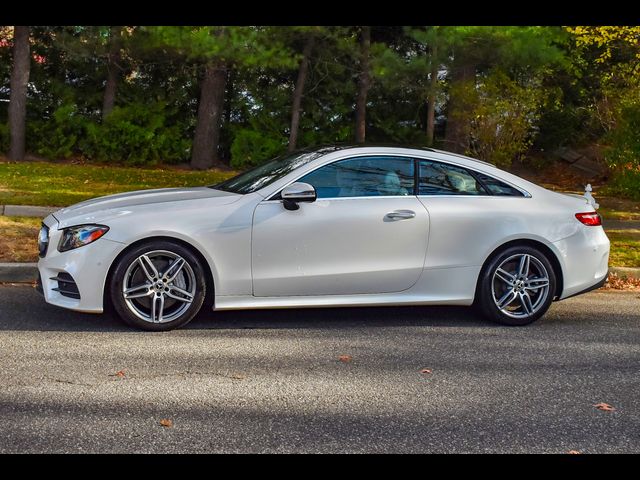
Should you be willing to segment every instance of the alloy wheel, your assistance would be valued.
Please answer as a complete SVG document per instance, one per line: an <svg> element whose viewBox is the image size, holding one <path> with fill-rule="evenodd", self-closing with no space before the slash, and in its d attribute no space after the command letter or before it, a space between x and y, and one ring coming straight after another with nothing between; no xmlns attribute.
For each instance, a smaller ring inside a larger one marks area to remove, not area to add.
<svg viewBox="0 0 640 480"><path fill-rule="evenodd" d="M493 300L498 309L507 316L520 319L531 317L544 305L550 293L550 283L548 271L540 260L533 255L523 253L513 255L507 258L495 269L492 279L492 290Z"/></svg>
<svg viewBox="0 0 640 480"><path fill-rule="evenodd" d="M154 323L167 323L179 318L193 303L196 293L197 282L193 269L185 259L176 253L166 250L154 250L138 256L127 268L122 286L122 295L127 308L137 317L147 322Z"/></svg>

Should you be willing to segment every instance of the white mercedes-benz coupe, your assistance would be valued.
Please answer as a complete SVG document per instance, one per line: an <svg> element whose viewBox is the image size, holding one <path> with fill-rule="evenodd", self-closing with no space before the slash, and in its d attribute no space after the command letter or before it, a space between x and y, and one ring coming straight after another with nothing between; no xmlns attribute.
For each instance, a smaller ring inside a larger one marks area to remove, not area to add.
<svg viewBox="0 0 640 480"><path fill-rule="evenodd" d="M39 290L50 304L83 312L102 312L108 304L128 324L142 329L158 331L184 326L206 304L216 310L269 308L395 305L475 305L489 319L508 325L527 325L542 316L553 302L603 286L608 274L609 243L592 198L552 192L479 160L432 149L335 146L297 152L278 158L214 186L137 191L89 200L58 211L44 219L39 238Z"/></svg>

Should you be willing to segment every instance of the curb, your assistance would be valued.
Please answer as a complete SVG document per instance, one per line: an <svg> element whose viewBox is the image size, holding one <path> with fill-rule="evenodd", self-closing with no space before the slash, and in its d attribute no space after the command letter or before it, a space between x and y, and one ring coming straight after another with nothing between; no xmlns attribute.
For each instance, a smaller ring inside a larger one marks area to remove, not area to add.
<svg viewBox="0 0 640 480"><path fill-rule="evenodd" d="M0 263L0 282L13 283L23 283L36 282L38 275L37 263ZM640 279L640 268L624 267L610 267L608 272L617 274L620 278L629 277Z"/></svg>
<svg viewBox="0 0 640 480"><path fill-rule="evenodd" d="M17 205L0 205L0 215L11 216L34 217L43 218L60 209L61 207L32 206Z"/></svg>
<svg viewBox="0 0 640 480"><path fill-rule="evenodd" d="M640 268L626 267L610 267L608 272L617 274L619 277L624 278L629 277L633 278L640 279Z"/></svg>
<svg viewBox="0 0 640 480"><path fill-rule="evenodd" d="M15 283L28 283L37 281L38 274L37 263L0 263L0 282Z"/></svg>

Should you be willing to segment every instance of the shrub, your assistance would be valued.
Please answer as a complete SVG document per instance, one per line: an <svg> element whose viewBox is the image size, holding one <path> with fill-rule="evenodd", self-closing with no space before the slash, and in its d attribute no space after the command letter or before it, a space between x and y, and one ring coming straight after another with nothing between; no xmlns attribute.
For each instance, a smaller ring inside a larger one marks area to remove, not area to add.
<svg viewBox="0 0 640 480"><path fill-rule="evenodd" d="M640 170L636 169L637 170L619 170L615 172L607 187L607 194L625 197L640 201Z"/></svg>
<svg viewBox="0 0 640 480"><path fill-rule="evenodd" d="M101 124L91 123L87 125L87 137L83 144L83 151L88 157L103 161L122 163L130 165L153 165L159 163L178 163L189 159L191 144L191 138L184 130L180 124L170 124L171 113L163 102L157 102L153 104L131 104L124 107L115 107L109 116Z"/></svg>
<svg viewBox="0 0 640 480"><path fill-rule="evenodd" d="M10 140L9 137L9 131L8 124L4 123L0 123L0 152L6 153L9 149Z"/></svg>
<svg viewBox="0 0 640 480"><path fill-rule="evenodd" d="M68 158L74 154L78 153L78 145L79 139L83 138L85 134L85 129L89 122L77 112L77 108L75 104L63 104L54 111L50 119L44 120L27 122L27 126L29 130L27 138L30 148L39 154L52 159Z"/></svg>
<svg viewBox="0 0 640 480"><path fill-rule="evenodd" d="M450 113L465 125L468 141L467 154L491 162L498 166L506 167L527 150L533 140L540 114L540 108L544 100L541 88L536 85L521 85L497 69L477 83L473 82L462 83L452 88L451 94L460 99L456 104L466 106Z"/></svg>
<svg viewBox="0 0 640 480"><path fill-rule="evenodd" d="M231 148L231 167L240 169L256 165L284 153L286 146L282 140L283 136L275 136L262 133L260 130L251 128L241 128L236 130L235 136Z"/></svg>
<svg viewBox="0 0 640 480"><path fill-rule="evenodd" d="M607 153L606 158L610 166L614 168L621 168L624 170L632 170L640 165L640 102L628 101L619 109L615 128L609 133L608 137L611 147Z"/></svg>
<svg viewBox="0 0 640 480"><path fill-rule="evenodd" d="M605 159L613 171L613 177L609 186L611 193L640 200L640 99L634 91L622 98L618 107L615 112L615 124L605 138L610 146L605 155Z"/></svg>

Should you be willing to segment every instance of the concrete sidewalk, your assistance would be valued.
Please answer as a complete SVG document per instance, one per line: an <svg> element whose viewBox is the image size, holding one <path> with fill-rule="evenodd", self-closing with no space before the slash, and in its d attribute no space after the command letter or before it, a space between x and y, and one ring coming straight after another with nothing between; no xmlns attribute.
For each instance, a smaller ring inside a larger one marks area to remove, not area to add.
<svg viewBox="0 0 640 480"><path fill-rule="evenodd" d="M0 205L0 215L9 216L36 217L43 218L63 207L32 206L18 205Z"/></svg>
<svg viewBox="0 0 640 480"><path fill-rule="evenodd" d="M37 263L0 263L0 282L11 283L27 283L36 281L38 276Z"/></svg>

